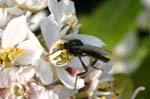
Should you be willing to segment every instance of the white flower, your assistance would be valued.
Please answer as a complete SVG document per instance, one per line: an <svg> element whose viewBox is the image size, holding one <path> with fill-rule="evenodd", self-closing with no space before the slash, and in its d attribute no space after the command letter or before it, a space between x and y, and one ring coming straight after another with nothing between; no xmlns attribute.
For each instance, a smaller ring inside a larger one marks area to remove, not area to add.
<svg viewBox="0 0 150 99"><path fill-rule="evenodd" d="M67 41L68 40L75 39L79 39L85 43L95 46L96 46L100 47L104 45L104 43L102 41L97 38L92 36L79 34L75 34L71 35L72 34L66 35L68 36L62 35L60 33L59 26L53 21L49 18L44 18L41 22L41 28L44 38L49 49L49 52L51 52L52 48L52 46L54 43L61 42L60 40L63 39ZM75 78L77 78L70 75L69 74L63 67L56 67L56 70L59 78L63 83L66 86L71 89L73 89L75 84ZM76 64L78 67L82 67L81 63L78 58L73 60L70 63L71 67L75 67ZM78 79L77 82L77 89L80 89L84 84L83 80ZM84 59L88 61L84 61L84 63L89 64L88 59ZM57 52L58 54L60 53L58 52ZM66 65L69 66L69 65L70 64ZM87 58L89 57L84 57ZM72 62L74 63L71 63Z"/></svg>
<svg viewBox="0 0 150 99"><path fill-rule="evenodd" d="M4 28L8 23L8 22L14 18L22 15L26 15L27 12L34 12L42 9L46 7L47 7L47 0L1 0L0 3L0 28ZM32 22L32 28L35 28L35 21L34 22L33 24ZM35 18L34 16L34 20L35 20ZM39 24L36 24L36 26L37 25ZM40 22L36 22L38 23ZM33 25L34 23L34 26Z"/></svg>
<svg viewBox="0 0 150 99"><path fill-rule="evenodd" d="M75 11L73 2L69 0L63 0L59 2L58 2L55 0L49 0L49 8L51 12L51 14L48 18L44 18L41 22L41 28L44 38L49 49L49 51L52 55L54 49L56 48L52 45L58 44L63 42L60 40L64 40L67 41L73 39L79 39L85 43L89 43L88 44L100 47L104 45L104 44L102 41L95 37L91 36L78 34L78 28L73 28L74 26L78 26L77 21L75 14ZM63 83L65 86L71 89L73 89L76 82L75 83L76 75L75 77L71 75L64 69L63 65L58 67L56 65L56 71L59 78ZM65 63L66 66L75 67L75 65L81 68L83 66L77 57L70 62L69 63L68 58ZM78 79L76 89L79 89L83 87L84 86L84 82L82 79ZM55 54L50 56L50 60L53 60L54 57L60 53L62 53L62 51L59 51ZM84 57L86 58L84 62L87 66L89 62L89 61L88 57ZM72 30L77 30L77 31L69 31L69 28L74 29ZM56 63L53 61L49 61L54 64ZM75 21L73 23L69 23L73 20ZM70 32L69 33L69 34L66 33ZM64 54L65 56L65 51ZM68 28L66 27L70 27Z"/></svg>
<svg viewBox="0 0 150 99"><path fill-rule="evenodd" d="M28 29L25 16L21 16L21 17L16 18L11 21L8 25L4 31L4 33L2 37L2 48L1 53L6 52L10 53L9 60L10 58L10 63L13 62L23 65L31 64L34 60L39 58L42 53L43 50L39 43L35 38L33 35L33 33ZM15 54L12 53L11 52L15 51L14 52Z"/></svg>
<svg viewBox="0 0 150 99"><path fill-rule="evenodd" d="M41 81L44 85L46 85L50 84L54 82L53 78L52 69L49 62L43 59L40 59L36 60L34 64L36 67L35 68L37 77L39 77Z"/></svg>
<svg viewBox="0 0 150 99"><path fill-rule="evenodd" d="M62 85L58 85L54 87L53 91L56 93L57 93L58 96L62 98L60 99L70 99L72 97L74 99L73 96L74 98L76 93L78 93L74 90L69 89Z"/></svg>
<svg viewBox="0 0 150 99"><path fill-rule="evenodd" d="M114 51L113 52L116 57L116 59L113 65L113 67L111 71L111 73L132 73L141 65L137 65L140 64L141 60L140 62L141 58L139 59L140 58L135 58L129 59L130 55L133 54L133 53L137 47L137 40L136 33L132 32L130 33L128 33L122 41L114 47Z"/></svg>
<svg viewBox="0 0 150 99"><path fill-rule="evenodd" d="M54 92L52 90L48 90L44 88L44 87L37 84L33 82L28 83L26 82L15 82L10 86L10 90L9 88L7 89L5 89L3 90L7 92L3 94L4 95L0 95L2 97L5 99L44 99L42 98L47 99L59 99L58 95ZM1 91L0 93L1 94Z"/></svg>
<svg viewBox="0 0 150 99"><path fill-rule="evenodd" d="M109 73L108 73L112 67L112 63L110 60L108 63L104 63L104 62L99 61L93 66L100 69L98 70L94 70L93 68L89 68L90 70L88 71L90 71L88 76L86 78L86 82L91 84L89 85L90 87L85 91L88 93L88 97L90 97L90 99L102 99L98 96L100 96L104 97L102 98L110 96L113 97L113 92L111 91L100 91L99 89L99 85L100 87L102 83L108 82L114 79L113 78ZM106 84L106 86L113 86L110 84L111 85L107 84Z"/></svg>
<svg viewBox="0 0 150 99"><path fill-rule="evenodd" d="M0 72L0 77L1 79L0 84L0 88L9 88L13 83L17 81L21 83L24 82L31 82L35 74L35 72L34 68L29 66L30 67L23 67L19 69L20 68L15 67L7 68Z"/></svg>
<svg viewBox="0 0 150 99"><path fill-rule="evenodd" d="M40 79L41 79L44 84L48 84L53 82L51 74L51 72L45 72L42 70L48 69L49 71L50 67L44 68L46 67L44 61L43 63L39 63L37 60L41 61L40 60L40 57L43 51L43 49L40 44L36 37L35 36L29 29L27 26L26 20L25 16L21 16L21 17L16 18L11 21L8 25L5 30L1 30L2 33L0 34L3 34L2 41L1 58L4 58L3 60L4 60L8 57L4 57L4 53L7 51L5 51L3 50L12 50L12 54L8 56L11 57L8 59L12 61L3 61L3 63L1 67L0 68L2 68L7 67L3 65L7 65L9 67L12 63L16 65L27 65L32 63L34 65L35 65L36 73ZM14 55L13 53L18 53L18 55ZM6 52L9 53L10 53L10 51L8 51ZM15 51L19 49L19 51ZM35 63L36 60L37 63ZM49 76L49 78L46 77ZM3 57L2 56L3 54ZM40 68L42 69L39 69ZM34 62L34 64L33 63Z"/></svg>
<svg viewBox="0 0 150 99"><path fill-rule="evenodd" d="M45 17L47 16L47 15L46 11L42 11L44 10L40 11L36 13L32 14L33 13L28 12L28 15L26 12L26 14L28 21L29 26L32 31L36 31L34 30L39 29L41 20Z"/></svg>
<svg viewBox="0 0 150 99"><path fill-rule="evenodd" d="M0 72L0 80L1 78L0 84L0 88L3 88L10 87L13 82L16 81L16 76L17 68L6 68L8 69L4 69L4 70Z"/></svg>
<svg viewBox="0 0 150 99"><path fill-rule="evenodd" d="M141 0L141 1L146 8L149 9L150 9L150 1L148 0Z"/></svg>
<svg viewBox="0 0 150 99"><path fill-rule="evenodd" d="M35 83L30 83L30 88L29 92L32 93L30 95L30 99L62 99L58 97L57 93L53 92L55 91L45 89L43 86L38 85Z"/></svg>
<svg viewBox="0 0 150 99"><path fill-rule="evenodd" d="M47 7L47 0L12 0L16 3L14 4L17 4L19 8L26 10L33 11L37 11L42 9L46 7Z"/></svg>
<svg viewBox="0 0 150 99"><path fill-rule="evenodd" d="M76 33L74 34L78 33L78 30L80 26L80 24L78 24L78 22L75 12L76 14L74 4L71 0L60 0L58 3L57 0L47 0L49 1L48 4L49 9L51 13L50 17L49 15L50 20L54 22L58 27L60 31L60 34L63 36L67 34L72 33ZM69 30L69 33L68 32Z"/></svg>
<svg viewBox="0 0 150 99"><path fill-rule="evenodd" d="M35 74L35 69L33 67L29 66L28 67L24 67L20 68L20 69L16 67L17 68L12 67L12 68L5 69L1 72L0 73L0 77L2 81L0 83L0 97L2 97L6 99L23 99L25 98L30 99L28 98L33 99L59 99L56 93L55 94L52 90L48 90L46 89L42 86L38 85L39 82L38 82L33 78ZM4 92L6 93L3 93Z"/></svg>
<svg viewBox="0 0 150 99"><path fill-rule="evenodd" d="M6 7L16 10L14 9L19 9L23 11L31 11L32 12L33 11L34 12L42 9L46 7L47 7L47 0L1 0L0 2L0 6L3 7L7 8Z"/></svg>
<svg viewBox="0 0 150 99"><path fill-rule="evenodd" d="M8 23L9 21L15 17L16 17L22 14L22 13L19 12L21 11L15 11L13 14L13 11L9 8L0 8L0 28L4 28Z"/></svg>

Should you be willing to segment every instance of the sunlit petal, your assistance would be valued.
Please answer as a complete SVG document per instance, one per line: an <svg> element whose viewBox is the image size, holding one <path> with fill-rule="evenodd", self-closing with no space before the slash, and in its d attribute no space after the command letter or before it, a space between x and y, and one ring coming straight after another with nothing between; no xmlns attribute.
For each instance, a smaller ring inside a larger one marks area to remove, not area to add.
<svg viewBox="0 0 150 99"><path fill-rule="evenodd" d="M21 16L21 17L16 18L11 21L10 21L5 30L4 33L2 40L2 46L3 48L10 47L11 47L19 43L25 39L27 35L27 34L30 30L28 29L25 16Z"/></svg>

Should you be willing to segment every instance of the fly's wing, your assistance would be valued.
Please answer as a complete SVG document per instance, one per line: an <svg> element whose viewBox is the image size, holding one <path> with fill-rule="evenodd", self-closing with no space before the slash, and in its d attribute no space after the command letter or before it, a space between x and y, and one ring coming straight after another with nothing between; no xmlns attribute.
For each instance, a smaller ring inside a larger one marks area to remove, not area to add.
<svg viewBox="0 0 150 99"><path fill-rule="evenodd" d="M85 44L82 46L72 46L72 48L78 50L82 51L82 52L87 54L88 55L96 58L101 60L105 62L108 62L110 60L102 55L111 55L112 53L111 52L97 47Z"/></svg>
<svg viewBox="0 0 150 99"><path fill-rule="evenodd" d="M87 52L92 52L103 55L111 55L113 53L109 51L101 48L89 45L85 44L82 46L74 46L74 48Z"/></svg>

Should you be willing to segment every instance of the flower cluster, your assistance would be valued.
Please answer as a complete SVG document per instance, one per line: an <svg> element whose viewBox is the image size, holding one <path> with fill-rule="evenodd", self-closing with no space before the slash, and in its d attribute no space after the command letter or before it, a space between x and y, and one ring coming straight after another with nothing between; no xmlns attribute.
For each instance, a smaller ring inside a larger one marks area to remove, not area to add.
<svg viewBox="0 0 150 99"><path fill-rule="evenodd" d="M74 3L70 0L59 0L61 1L53 0L1 0L0 3L0 99L120 99L120 91L117 91L114 87L115 84L117 84L117 80L113 78L109 72L112 67L112 63L111 59L106 62L99 59L95 61L96 57L92 57L89 55L81 55L82 52L77 52L81 54L77 55L75 50L73 53L65 48L65 44L66 44L72 40L78 40L84 44L92 46L96 48L101 47L105 45L103 41L96 37L89 35L79 34L80 23L78 21L74 7ZM51 14L48 16L38 20L37 25L40 22L41 31L46 44L43 47L34 33L32 32L31 23L27 14L29 12L34 13L47 7L47 3Z"/></svg>

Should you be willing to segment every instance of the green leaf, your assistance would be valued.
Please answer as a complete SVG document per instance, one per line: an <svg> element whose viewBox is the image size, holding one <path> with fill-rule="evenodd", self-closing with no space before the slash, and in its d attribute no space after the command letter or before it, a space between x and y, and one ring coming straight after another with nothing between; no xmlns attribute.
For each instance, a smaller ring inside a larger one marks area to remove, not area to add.
<svg viewBox="0 0 150 99"><path fill-rule="evenodd" d="M107 44L107 48L112 49L115 44L122 39L123 36L130 31L136 28L137 15L138 17L140 10L140 5L139 0L107 0L107 1L103 3L103 4L96 8L94 12L87 16L88 15L81 15L79 19L82 25L81 29L81 33L85 33L87 34L94 35L102 39Z"/></svg>

